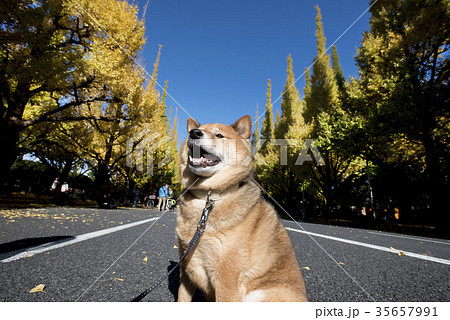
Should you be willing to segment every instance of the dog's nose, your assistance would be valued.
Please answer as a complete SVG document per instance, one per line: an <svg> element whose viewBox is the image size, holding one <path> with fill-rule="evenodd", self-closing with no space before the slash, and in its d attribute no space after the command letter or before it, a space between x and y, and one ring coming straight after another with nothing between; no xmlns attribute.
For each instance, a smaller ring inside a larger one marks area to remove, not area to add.
<svg viewBox="0 0 450 320"><path fill-rule="evenodd" d="M203 132L199 129L194 129L189 132L189 137L192 139L199 139L203 136Z"/></svg>

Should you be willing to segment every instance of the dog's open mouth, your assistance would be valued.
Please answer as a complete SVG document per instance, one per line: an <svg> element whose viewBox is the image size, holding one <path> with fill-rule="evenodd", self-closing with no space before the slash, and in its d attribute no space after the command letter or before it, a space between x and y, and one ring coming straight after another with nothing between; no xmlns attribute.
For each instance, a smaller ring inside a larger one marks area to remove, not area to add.
<svg viewBox="0 0 450 320"><path fill-rule="evenodd" d="M220 163L221 159L215 155L209 153L200 146L195 145L191 145L190 147L189 145L189 163L194 166L202 166L200 167L214 166Z"/></svg>

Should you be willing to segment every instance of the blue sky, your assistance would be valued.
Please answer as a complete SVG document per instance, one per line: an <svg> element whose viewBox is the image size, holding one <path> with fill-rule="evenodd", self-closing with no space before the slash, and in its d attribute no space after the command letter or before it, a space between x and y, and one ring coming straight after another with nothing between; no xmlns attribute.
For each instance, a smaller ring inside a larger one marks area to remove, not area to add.
<svg viewBox="0 0 450 320"><path fill-rule="evenodd" d="M268 79L272 80L272 98L275 110L280 108L281 98L275 102L280 97L286 80L287 56L292 54L295 77L299 78L307 67L311 65L316 54L315 31L316 4L320 7L328 46L342 36L335 44L339 55L341 65L346 77L358 75L354 57L362 39L363 32L368 30L370 14L366 12L358 21L354 23L369 6L369 0L291 0L251 1L195 0L191 1L179 0L150 0L145 14L145 21L147 42L141 55L147 70L151 75L159 44L163 46L161 56L157 81L162 86L169 79L167 105L178 108L180 142L186 137L186 120L191 116L201 123L221 122L230 124L247 113L255 119L256 105L259 104L260 115L264 110ZM142 17L147 0L133 0L140 8L139 16ZM302 95L305 78L301 77L295 85ZM353 24L352 28L345 32Z"/></svg>

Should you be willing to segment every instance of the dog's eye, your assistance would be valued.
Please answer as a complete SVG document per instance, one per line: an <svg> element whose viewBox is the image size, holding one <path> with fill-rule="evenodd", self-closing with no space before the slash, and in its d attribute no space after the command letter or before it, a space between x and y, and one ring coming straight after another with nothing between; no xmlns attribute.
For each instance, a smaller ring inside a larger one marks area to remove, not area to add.
<svg viewBox="0 0 450 320"><path fill-rule="evenodd" d="M216 137L219 138L223 138L225 137L221 134L216 134Z"/></svg>

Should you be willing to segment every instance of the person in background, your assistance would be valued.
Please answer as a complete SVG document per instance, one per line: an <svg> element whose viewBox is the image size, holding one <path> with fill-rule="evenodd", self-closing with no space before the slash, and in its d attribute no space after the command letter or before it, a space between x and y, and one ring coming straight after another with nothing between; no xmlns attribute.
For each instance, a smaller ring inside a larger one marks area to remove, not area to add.
<svg viewBox="0 0 450 320"><path fill-rule="evenodd" d="M168 185L166 184L159 189L158 196L159 196L158 203L158 210L161 211L165 211L167 208L167 199L169 194Z"/></svg>
<svg viewBox="0 0 450 320"><path fill-rule="evenodd" d="M69 191L69 187L67 182L64 182L61 187L61 192L64 193Z"/></svg>
<svg viewBox="0 0 450 320"><path fill-rule="evenodd" d="M61 186L61 199L60 199L62 203L67 202L65 201L69 200L69 193L68 195L69 190L69 186L67 182L64 182Z"/></svg>
<svg viewBox="0 0 450 320"><path fill-rule="evenodd" d="M136 188L133 191L134 197L134 201L132 206L133 208L137 207L138 202L139 198L140 190Z"/></svg>
<svg viewBox="0 0 450 320"><path fill-rule="evenodd" d="M56 177L52 184L51 189L52 195L53 193L53 197L52 201L56 203L58 203L60 202L61 184L59 180L59 177Z"/></svg>
<svg viewBox="0 0 450 320"><path fill-rule="evenodd" d="M165 206L165 210L168 210L169 208L169 198L173 196L173 192L169 185L170 184L167 184L165 185L166 189L167 197Z"/></svg>
<svg viewBox="0 0 450 320"><path fill-rule="evenodd" d="M60 184L59 177L56 177L52 184L51 189L52 192L56 192L56 191L59 187Z"/></svg>

